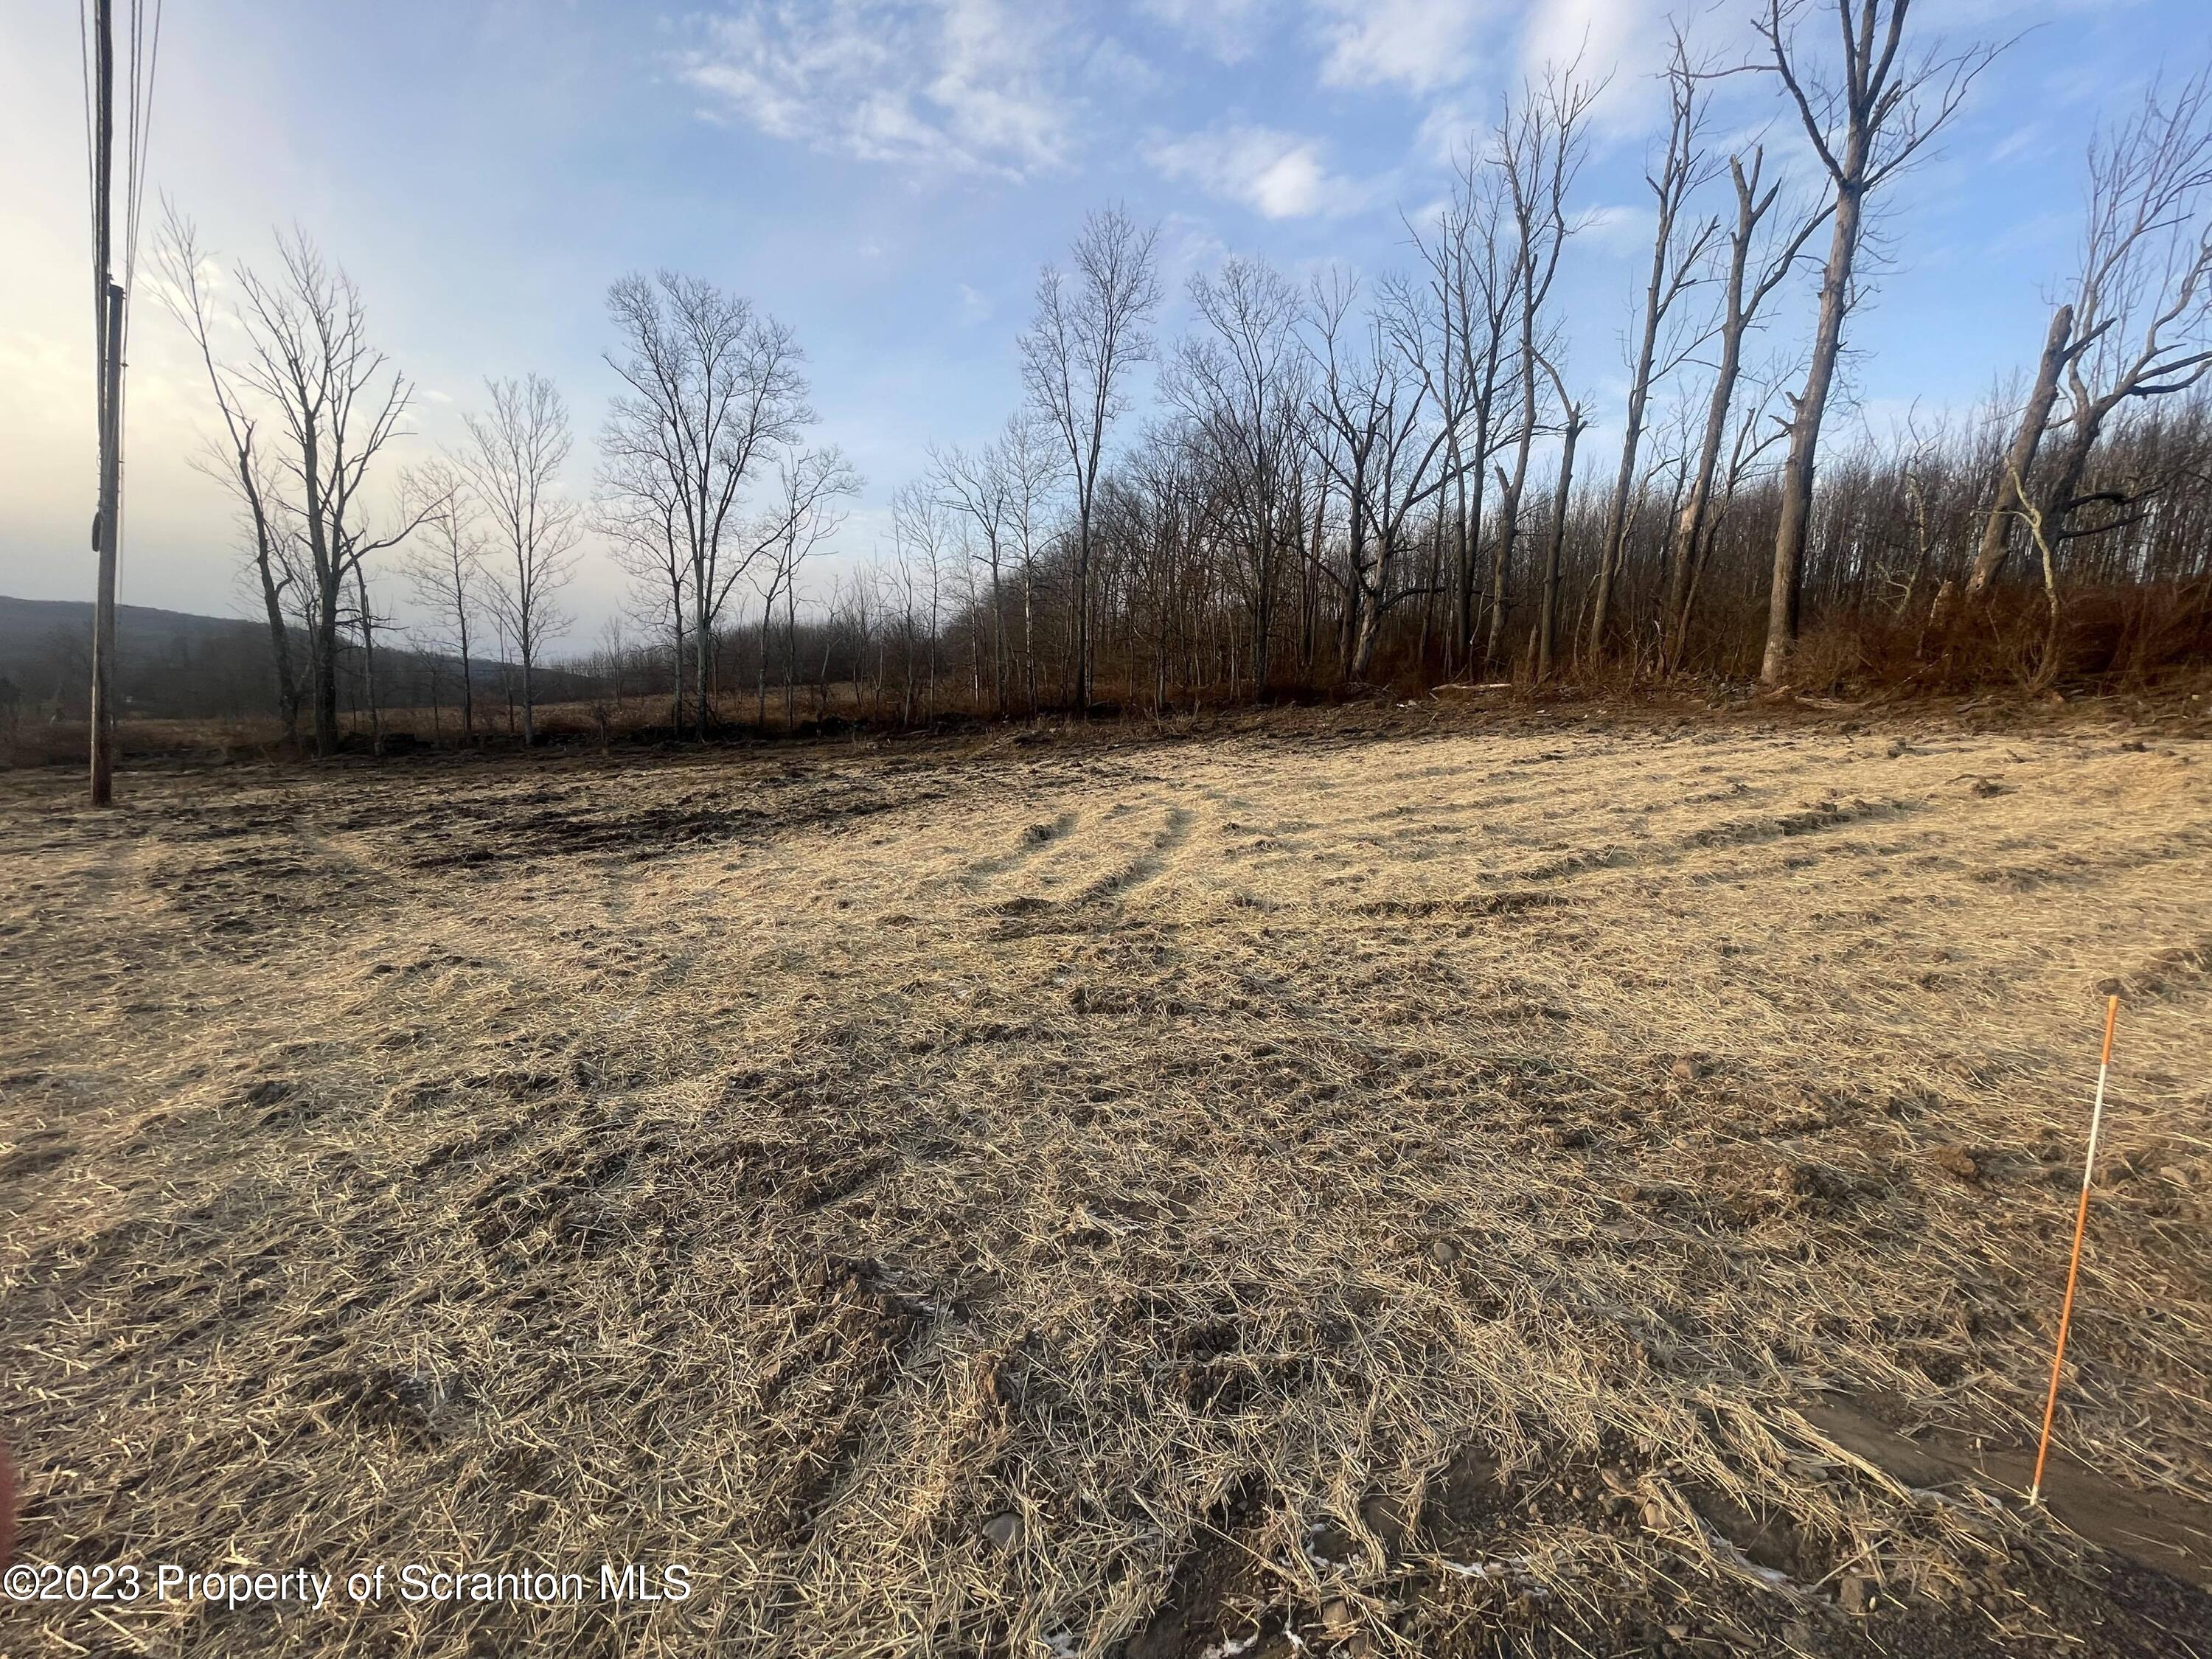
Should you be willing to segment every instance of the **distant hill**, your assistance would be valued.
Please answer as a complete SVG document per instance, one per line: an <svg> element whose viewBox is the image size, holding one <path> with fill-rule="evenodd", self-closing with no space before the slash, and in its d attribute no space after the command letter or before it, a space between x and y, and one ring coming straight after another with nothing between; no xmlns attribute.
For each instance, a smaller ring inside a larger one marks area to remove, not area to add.
<svg viewBox="0 0 2212 1659"><path fill-rule="evenodd" d="M274 678L264 623L125 605L118 607L118 690L125 714L154 718L238 718L276 713ZM93 606L87 601L34 600L0 596L0 678L12 684L21 704L80 717L87 704ZM379 702L387 707L455 698L459 674L457 659L403 648L395 641L378 651ZM582 677L553 667L538 671L542 696L550 701L581 694ZM358 698L358 651L349 650L342 671L342 699ZM471 678L482 692L497 686L502 664L473 662ZM295 633L299 661L305 661L305 640Z"/></svg>
<svg viewBox="0 0 2212 1659"><path fill-rule="evenodd" d="M118 607L118 641L144 650L191 650L205 643L234 648L243 640L258 639L263 625L241 618L210 617L125 604ZM92 615L90 602L70 600L33 600L0 596L0 662L21 660L25 653L42 648L52 635L82 631L88 641Z"/></svg>

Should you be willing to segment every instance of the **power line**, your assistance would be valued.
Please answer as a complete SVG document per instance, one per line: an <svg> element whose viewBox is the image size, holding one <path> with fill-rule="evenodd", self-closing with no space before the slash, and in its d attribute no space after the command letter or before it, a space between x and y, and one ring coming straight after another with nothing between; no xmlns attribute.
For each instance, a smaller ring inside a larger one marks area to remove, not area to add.
<svg viewBox="0 0 2212 1659"><path fill-rule="evenodd" d="M128 131L129 138L124 278L126 291L132 287L147 169L146 165L161 29L161 0L154 0L149 10L142 0L131 0L131 61Z"/></svg>

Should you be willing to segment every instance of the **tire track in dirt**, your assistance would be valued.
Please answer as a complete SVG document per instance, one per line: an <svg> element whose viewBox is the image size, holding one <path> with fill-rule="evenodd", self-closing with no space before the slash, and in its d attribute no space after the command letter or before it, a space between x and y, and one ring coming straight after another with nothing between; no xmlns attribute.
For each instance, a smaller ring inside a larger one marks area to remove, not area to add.
<svg viewBox="0 0 2212 1659"><path fill-rule="evenodd" d="M1031 823L1021 831L1014 845L1002 854L975 861L957 874L957 884L972 892L981 890L1000 879L1015 872L1067 837L1081 822L1081 814L1073 808L1063 809L1049 820Z"/></svg>
<svg viewBox="0 0 2212 1659"><path fill-rule="evenodd" d="M1850 823L1901 816L1925 809L1925 804L1904 800L1871 801L1864 799L1844 805L1829 800L1792 812L1724 821L1646 848L1610 844L1492 873L1483 879L1523 885L1565 881L1594 871L1633 869L1640 872L1692 862L1703 854L1814 836Z"/></svg>
<svg viewBox="0 0 2212 1659"><path fill-rule="evenodd" d="M1173 805L1165 811L1161 828L1152 836L1150 850L1085 888L1073 902L1081 907L1119 899L1158 878L1190 838L1195 815L1187 808Z"/></svg>

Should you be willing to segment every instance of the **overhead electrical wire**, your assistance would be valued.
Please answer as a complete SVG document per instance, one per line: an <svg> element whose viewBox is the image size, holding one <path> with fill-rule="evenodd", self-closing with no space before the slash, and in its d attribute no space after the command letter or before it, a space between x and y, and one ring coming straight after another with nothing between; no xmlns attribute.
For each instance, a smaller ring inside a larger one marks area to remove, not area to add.
<svg viewBox="0 0 2212 1659"><path fill-rule="evenodd" d="M127 295L135 292L135 270L146 176L147 149L160 37L161 0L151 0L150 29L145 0L130 0L130 84L127 106L125 208L122 283ZM118 380L118 404L116 421L118 471L122 465L123 413L128 399ZM127 353L131 309L125 305L120 344ZM119 568L123 562L123 543L118 533L116 558ZM118 512L119 531L123 495L118 490Z"/></svg>
<svg viewBox="0 0 2212 1659"><path fill-rule="evenodd" d="M80 68L84 99L93 258L96 421L100 474L94 539L100 562L93 640L91 800L96 807L110 804L113 760L115 591L122 559L124 414L127 329L145 188L153 99L161 33L161 0L120 0L126 36L118 67L116 36L118 0L79 0ZM123 73L121 247L117 248L117 73Z"/></svg>
<svg viewBox="0 0 2212 1659"><path fill-rule="evenodd" d="M93 234L94 362L104 362L108 345L106 319L109 285L117 283L126 296L118 349L126 349L130 308L148 169L149 143L161 24L162 0L122 0L126 13L123 81L121 246L115 246L113 81L116 70L112 11L101 9L106 28L107 113L103 123L94 10L90 0L79 0L81 76L84 95L89 205ZM100 425L121 447L123 411L118 374L117 408L103 413ZM107 379L102 371L99 401L105 401ZM115 550L120 560L120 534Z"/></svg>
<svg viewBox="0 0 2212 1659"><path fill-rule="evenodd" d="M143 0L131 0L131 69L128 110L128 149L124 267L124 282L127 292L132 284L146 178L146 164L161 29L161 0L153 0L149 9Z"/></svg>

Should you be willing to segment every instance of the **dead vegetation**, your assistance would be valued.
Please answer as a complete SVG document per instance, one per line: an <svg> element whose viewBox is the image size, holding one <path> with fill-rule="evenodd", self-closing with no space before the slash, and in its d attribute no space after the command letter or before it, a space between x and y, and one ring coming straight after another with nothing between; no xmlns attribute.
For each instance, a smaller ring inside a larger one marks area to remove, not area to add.
<svg viewBox="0 0 2212 1659"><path fill-rule="evenodd" d="M2024 732L1590 726L1537 717L1389 739L1267 726L1198 743L883 745L752 756L133 775L112 815L79 811L71 777L0 779L0 1371L33 1559L341 1570L414 1561L593 1572L600 1561L689 1564L701 1588L683 1603L8 1611L8 1653L1279 1654L2211 1652L2212 1511L2212 1138L2203 1033L2212 1003L2212 797L2197 742L2081 725ZM2087 1546L2003 1491L2038 1420L2103 986L2127 998L2109 1140L2059 1427L2075 1462L2053 1480L2062 1516L2151 1564Z"/></svg>

